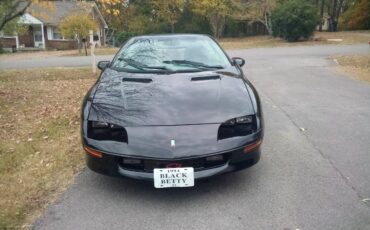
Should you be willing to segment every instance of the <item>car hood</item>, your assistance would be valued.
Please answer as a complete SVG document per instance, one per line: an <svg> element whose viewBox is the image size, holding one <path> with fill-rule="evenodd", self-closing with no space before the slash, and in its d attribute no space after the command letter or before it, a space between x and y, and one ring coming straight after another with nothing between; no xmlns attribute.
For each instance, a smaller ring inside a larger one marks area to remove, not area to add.
<svg viewBox="0 0 370 230"><path fill-rule="evenodd" d="M120 72L110 69L106 69L102 75L100 82L95 91L89 115L89 120L103 121L127 127L144 126L160 126L183 125L212 124L221 123L229 119L240 116L254 114L253 107L246 86L236 70L213 71L192 73L160 74L144 74Z"/></svg>

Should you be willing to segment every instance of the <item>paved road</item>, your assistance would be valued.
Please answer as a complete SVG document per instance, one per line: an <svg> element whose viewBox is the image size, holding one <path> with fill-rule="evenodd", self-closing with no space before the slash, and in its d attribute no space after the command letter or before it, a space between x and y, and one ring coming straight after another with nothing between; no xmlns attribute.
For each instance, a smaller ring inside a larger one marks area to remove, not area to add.
<svg viewBox="0 0 370 230"><path fill-rule="evenodd" d="M306 62L300 63L295 62L295 64L307 66L317 63L316 57L325 57L329 55L359 53L364 53L369 52L369 45L363 44L365 45L346 45L338 46L334 45L322 46L308 46L289 48L283 48L265 49L263 48L246 50L241 52L233 51L228 53L235 54L239 54L247 59L253 61L256 55L258 57L262 57L268 61L274 61L282 55L285 57L303 55ZM82 56L70 57L65 56L57 57L58 56L51 57L29 58L28 56L25 58L16 60L13 58L7 60L6 58L0 59L0 69L21 69L47 67L80 67L91 66L92 61L91 57ZM96 61L110 60L114 57L111 55L105 55L101 56L96 56ZM259 62L256 64L266 64L266 62ZM255 67L249 64L249 68L253 68ZM267 63L269 66L274 63ZM309 57L309 60L305 59Z"/></svg>
<svg viewBox="0 0 370 230"><path fill-rule="evenodd" d="M241 229L370 229L370 202L362 201L370 196L370 86L350 79L335 72L332 61L325 58L329 55L370 52L368 45L360 46L324 46L243 50L230 52L234 56L243 56L247 62L245 70L251 80L259 90L263 103L266 126L266 132L263 147L263 156L259 164L247 170L198 183L194 188L182 189L155 190L151 184L102 176L85 169L77 178L75 183L62 197L58 203L50 206L42 218L35 223L35 229Z"/></svg>

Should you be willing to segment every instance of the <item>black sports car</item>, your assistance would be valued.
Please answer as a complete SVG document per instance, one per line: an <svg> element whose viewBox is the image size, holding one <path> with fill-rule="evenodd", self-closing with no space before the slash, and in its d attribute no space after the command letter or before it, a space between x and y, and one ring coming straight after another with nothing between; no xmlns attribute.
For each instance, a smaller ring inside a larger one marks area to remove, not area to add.
<svg viewBox="0 0 370 230"><path fill-rule="evenodd" d="M94 171L105 174L153 181L156 188L193 186L196 180L246 168L257 163L260 158L260 147L263 136L263 121L260 101L256 90L244 75L241 67L246 62L241 58L230 59L214 39L205 35L160 35L133 37L118 52L112 62L104 61L97 63L102 72L98 80L88 92L83 102L81 129L83 146L86 153L88 167Z"/></svg>

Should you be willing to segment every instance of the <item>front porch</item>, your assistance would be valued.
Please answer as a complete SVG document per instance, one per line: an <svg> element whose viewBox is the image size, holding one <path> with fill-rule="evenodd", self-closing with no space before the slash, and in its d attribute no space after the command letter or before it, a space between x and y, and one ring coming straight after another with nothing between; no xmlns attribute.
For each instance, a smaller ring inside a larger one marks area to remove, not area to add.
<svg viewBox="0 0 370 230"><path fill-rule="evenodd" d="M46 48L45 43L45 37L44 26L42 22L28 13L26 13L21 17L20 22L20 23L25 25L29 27L28 28L27 33L23 35L18 37L16 46L17 44L17 49L31 48L44 49Z"/></svg>

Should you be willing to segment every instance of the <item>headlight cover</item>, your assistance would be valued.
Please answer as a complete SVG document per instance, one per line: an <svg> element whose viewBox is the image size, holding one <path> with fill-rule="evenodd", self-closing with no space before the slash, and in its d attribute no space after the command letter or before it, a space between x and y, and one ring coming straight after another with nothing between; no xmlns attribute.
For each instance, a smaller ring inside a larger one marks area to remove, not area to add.
<svg viewBox="0 0 370 230"><path fill-rule="evenodd" d="M109 127L109 123L100 121L92 121L92 128L107 128Z"/></svg>
<svg viewBox="0 0 370 230"><path fill-rule="evenodd" d="M125 128L118 125L100 121L88 121L88 128L87 133L89 138L97 140L105 140L123 142L128 143L128 141L127 132Z"/></svg>
<svg viewBox="0 0 370 230"><path fill-rule="evenodd" d="M105 122L99 121L92 121L92 128L105 128L118 129L123 127L117 125Z"/></svg>
<svg viewBox="0 0 370 230"><path fill-rule="evenodd" d="M218 140L240 136L245 136L250 134L256 131L256 123L254 117L256 116L252 115L246 115L248 116L244 116L235 118L228 120L220 125L218 132Z"/></svg>
<svg viewBox="0 0 370 230"><path fill-rule="evenodd" d="M253 116L251 115L246 115L248 116L243 116L235 118L228 120L222 124L228 125L243 124L248 124L253 123Z"/></svg>

